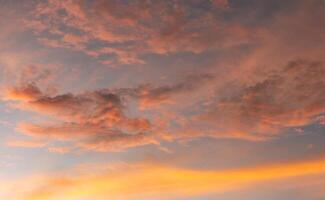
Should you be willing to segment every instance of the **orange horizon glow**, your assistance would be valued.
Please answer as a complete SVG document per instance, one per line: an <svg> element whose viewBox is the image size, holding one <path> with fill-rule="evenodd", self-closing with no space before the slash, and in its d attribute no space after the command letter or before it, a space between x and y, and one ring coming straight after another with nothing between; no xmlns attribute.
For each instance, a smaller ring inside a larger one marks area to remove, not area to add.
<svg viewBox="0 0 325 200"><path fill-rule="evenodd" d="M25 192L15 194L17 199L30 200L52 200L56 199L75 200L75 199L96 197L101 200L110 197L122 199L141 197L148 197L158 195L188 196L213 193L222 193L230 191L235 191L262 182L278 180L290 180L290 178L305 176L325 174L325 159L288 163L229 170L213 171L183 169L172 167L142 164L126 166L121 166L117 165L106 173L91 175L83 173L73 176L69 173L60 177L54 176L34 178L27 178L28 183L23 181L13 184L20 187L22 192L25 188Z"/></svg>

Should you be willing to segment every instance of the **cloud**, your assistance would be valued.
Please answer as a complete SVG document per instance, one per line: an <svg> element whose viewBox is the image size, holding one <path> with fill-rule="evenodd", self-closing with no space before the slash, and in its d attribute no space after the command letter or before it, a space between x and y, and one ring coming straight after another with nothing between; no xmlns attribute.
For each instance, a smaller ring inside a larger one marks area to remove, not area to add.
<svg viewBox="0 0 325 200"><path fill-rule="evenodd" d="M149 108L154 106L163 104L168 103L179 103L174 98L181 96L190 95L190 93L194 93L198 90L202 88L206 87L210 84L212 84L215 79L215 75L211 74L199 74L197 75L192 75L188 76L183 80L177 83L169 85L161 86L154 86L149 84L147 85L141 86L136 89L136 97L139 101L141 108Z"/></svg>
<svg viewBox="0 0 325 200"><path fill-rule="evenodd" d="M264 76L257 82L240 82L240 84L228 84L224 93L221 89L214 95L209 91L205 91L208 87L215 88L219 77L212 74L193 75L173 84L156 86L148 84L132 88L108 88L74 94L70 93L60 94L46 94L35 84L16 87L7 94L5 100L14 100L13 106L19 109L28 110L53 117L54 119L45 123L20 123L16 130L32 137L69 141L77 148L88 150L103 151L120 151L127 148L151 144L158 144L163 140L175 140L181 138L209 136L218 138L223 137L253 140L263 140L280 135L282 131L317 123L321 124L319 119L325 111L324 96L325 81L322 75L325 71L323 63L303 60L295 60ZM136 111L133 118L129 115L130 104ZM182 114L183 110L190 110L191 114ZM152 114L144 114L147 110ZM193 111L193 105L198 109Z"/></svg>
<svg viewBox="0 0 325 200"><path fill-rule="evenodd" d="M186 197L196 195L205 195L213 193L222 193L235 191L262 183L278 180L289 180L295 178L299 179L313 175L321 175L325 173L325 161L321 160L312 160L293 163L286 163L275 165L258 166L250 168L241 168L229 170L215 171L204 171L163 166L143 164L135 165L123 165L110 168L102 169L99 174L94 170L78 174L75 170L71 173L52 176L48 176L36 178L31 177L27 186L25 181L17 182L14 184L20 186L19 192L13 193L9 192L10 199L18 199L33 200L40 199L44 200L66 198L64 199L93 198L100 199L113 198L118 199L145 198L165 199Z"/></svg>
<svg viewBox="0 0 325 200"><path fill-rule="evenodd" d="M244 136L271 136L278 133L286 128L304 126L313 123L315 117L325 112L325 81L324 77L321 75L325 73L325 68L323 63L298 60L289 63L285 66L281 68L276 72L268 74L264 79L252 85L245 86L239 89L228 88L239 92L223 97L218 101L212 104L207 114L203 115L202 120L206 120L216 125L214 129L227 133L231 136L232 133L238 133Z"/></svg>
<svg viewBox="0 0 325 200"><path fill-rule="evenodd" d="M31 11L30 17L25 19L26 27L33 30L42 44L55 48L60 47L80 51L88 55L98 58L113 55L114 59L109 57L103 60L102 63L107 62L119 64L142 64L146 62L140 57L149 53L163 54L185 52L200 53L218 47L224 48L238 46L246 43L254 38L254 32L249 28L239 24L229 24L225 21L218 20L219 15L215 11L216 8L224 8L228 6L228 1L210 1L206 0L198 1L165 1L161 2L145 1L134 1L124 2L119 0L88 2L82 0L78 1L67 1L63 2L51 1L37 4L36 8ZM204 6L208 5L212 8L204 12L193 12L187 3L194 4L191 6ZM98 41L102 45L95 45Z"/></svg>
<svg viewBox="0 0 325 200"><path fill-rule="evenodd" d="M73 147L86 150L107 151L120 151L127 148L150 144L159 144L159 140L163 140L170 137L168 131L164 129L164 123L159 119L155 119L155 116L150 116L142 117L140 109L135 117L130 117L128 113L129 109L129 105L132 101L136 101L140 108L152 109L171 102L178 103L175 97L184 96L202 88L214 80L214 76L210 74L192 75L177 83L166 86L153 86L149 84L131 88L109 88L91 91L87 91L75 94L69 93L60 94L56 91L44 90L37 85L40 81L38 77L43 77L35 70L30 80L25 79L16 86L8 86L3 96L3 100L8 101L13 108L35 112L39 114L52 117L45 121L36 123L26 122L20 122L15 130L34 138L49 140L51 141L60 140L72 142ZM43 88L51 87L43 84ZM42 70L38 71L43 74Z"/></svg>
<svg viewBox="0 0 325 200"><path fill-rule="evenodd" d="M141 118L130 118L125 115L124 110L124 106L119 96L115 94L103 91L95 91L76 95L70 94L57 95L52 97L43 94L38 98L22 102L16 107L29 110L54 117L63 122L56 124L51 123L47 125L41 124L20 123L18 130L26 134L34 137L67 140L77 140L81 138L87 138L87 142L82 144L90 149L104 149L104 144L107 143L107 149L114 149L109 143L116 143L120 146L114 145L116 149L122 149L127 147L150 143L152 139L148 140L150 133L147 138L142 132L147 131L152 127L148 120ZM95 144L101 146L96 148ZM93 147L90 148L90 143Z"/></svg>
<svg viewBox="0 0 325 200"><path fill-rule="evenodd" d="M145 145L149 144L153 144L158 145L159 143L155 136L151 135L147 133L142 133L131 135L133 134L127 134L118 133L114 134L98 134L94 137L93 137L89 140L83 141L78 143L77 146L78 147L85 150L100 151L104 152L107 151L120 151L125 149L128 148Z"/></svg>
<svg viewBox="0 0 325 200"><path fill-rule="evenodd" d="M64 154L70 152L72 149L69 147L48 147L48 151L52 153Z"/></svg>
<svg viewBox="0 0 325 200"><path fill-rule="evenodd" d="M34 140L9 140L5 143L9 146L14 147L31 148L36 148L45 147L47 144L48 143L44 141Z"/></svg>
<svg viewBox="0 0 325 200"><path fill-rule="evenodd" d="M49 67L33 65L28 65L26 66L15 69L14 77L12 75L12 80L4 83L1 87L1 98L8 101L12 100L19 101L27 101L35 99L40 98L43 94L38 85L42 85L42 88L47 91L46 94L51 93L56 93L56 88L50 85L55 79L55 74L51 68Z"/></svg>
<svg viewBox="0 0 325 200"><path fill-rule="evenodd" d="M209 136L259 140L277 136L289 129L295 130L311 124L322 124L322 116L324 112L324 83L323 44L319 42L322 38L323 29L320 25L324 21L322 9L315 3L300 1L296 4L285 4L283 9L268 10L271 14L264 18L260 16L265 1L257 6L259 10L250 7L241 8L241 4L233 7L226 1L165 1L161 2L145 1L104 1L88 2L82 0L61 2L53 1L35 3L36 7L31 6L33 12L25 20L26 25L40 41L56 46L81 51L96 58L99 62L112 63L117 62L126 64L143 63L142 55L160 54L159 58L163 57L181 63L189 57L177 53L192 52L188 55L197 54L199 65L195 67L196 75L177 77L177 80L172 80L174 76L167 77L166 81L153 79L147 84L122 87L118 85L101 89L85 90L79 88L79 92L60 92L49 84L53 78L52 72L33 65L24 69L13 86L5 87L3 98L12 107L48 116L42 123L36 122L19 123L17 130L29 136L54 140L68 140L81 148L100 150L118 150L143 144L156 144L165 139L171 140L180 138ZM168 67L168 73L188 72L184 66ZM111 60L103 55L115 54L117 60ZM129 82L141 82L141 77L136 77ZM242 16L251 15L261 17L252 19ZM201 64L207 58L212 63ZM67 78L71 74L61 74ZM63 91L71 89L64 86ZM157 71L154 65L152 70Z"/></svg>
<svg viewBox="0 0 325 200"><path fill-rule="evenodd" d="M40 96L41 94L41 92L38 87L32 84L28 84L30 85L26 85L20 88L16 87L10 88L9 87L5 93L3 98L7 100L21 100L26 101L34 99Z"/></svg>

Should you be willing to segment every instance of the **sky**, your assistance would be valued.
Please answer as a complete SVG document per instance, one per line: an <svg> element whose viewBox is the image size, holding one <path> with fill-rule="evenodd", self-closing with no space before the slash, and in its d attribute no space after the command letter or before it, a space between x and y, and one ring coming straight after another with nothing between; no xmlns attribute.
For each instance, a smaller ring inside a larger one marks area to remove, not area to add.
<svg viewBox="0 0 325 200"><path fill-rule="evenodd" d="M0 199L21 200L236 200L325 200L325 195L325 22L325 0L85 0L0 0Z"/></svg>

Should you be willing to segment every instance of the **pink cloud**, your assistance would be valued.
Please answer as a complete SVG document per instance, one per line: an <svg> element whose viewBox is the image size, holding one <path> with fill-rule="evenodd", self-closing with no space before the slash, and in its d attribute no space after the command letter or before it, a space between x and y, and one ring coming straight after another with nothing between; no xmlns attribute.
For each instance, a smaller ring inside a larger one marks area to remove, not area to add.
<svg viewBox="0 0 325 200"><path fill-rule="evenodd" d="M172 2L172 6L167 2L135 1L124 3L118 0L110 1L99 1L87 3L80 1L67 1L63 2L51 1L44 3L40 3L34 11L31 18L26 20L26 26L34 30L42 44L52 47L61 47L75 50L83 52L88 55L96 57L100 55L110 54L115 56L117 64L142 64L146 62L140 56L150 53L163 54L185 52L201 53L211 49L235 47L239 45L244 44L254 39L255 31L254 29L238 24L228 24L224 21L218 20L213 11L200 14L196 18L190 17L191 11L184 2ZM219 7L224 7L228 6L227 1L211 1L210 3ZM93 42L101 42L101 48L89 48ZM249 34L241 34L244 32L249 32ZM63 15L61 11L65 11Z"/></svg>
<svg viewBox="0 0 325 200"><path fill-rule="evenodd" d="M325 112L324 95L325 81L322 75L325 73L325 68L322 63L302 61L298 60L290 63L275 73L270 74L262 80L254 85L244 87L232 96L225 97L211 106L203 119L209 121L214 124L223 131L228 132L238 132L260 134L272 134L276 133L284 128L307 125L313 122L314 117Z"/></svg>

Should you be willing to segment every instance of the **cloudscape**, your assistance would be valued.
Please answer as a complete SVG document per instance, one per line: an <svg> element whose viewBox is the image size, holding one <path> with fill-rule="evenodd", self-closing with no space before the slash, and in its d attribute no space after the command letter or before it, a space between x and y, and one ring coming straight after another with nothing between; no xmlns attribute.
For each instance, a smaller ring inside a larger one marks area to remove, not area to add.
<svg viewBox="0 0 325 200"><path fill-rule="evenodd" d="M192 200L307 200L325 200L325 55L325 0L85 0L2 0L0 4L0 186L0 199L19 200Z"/></svg>

